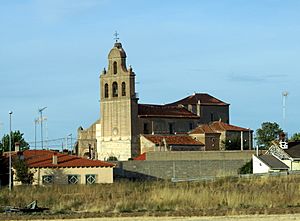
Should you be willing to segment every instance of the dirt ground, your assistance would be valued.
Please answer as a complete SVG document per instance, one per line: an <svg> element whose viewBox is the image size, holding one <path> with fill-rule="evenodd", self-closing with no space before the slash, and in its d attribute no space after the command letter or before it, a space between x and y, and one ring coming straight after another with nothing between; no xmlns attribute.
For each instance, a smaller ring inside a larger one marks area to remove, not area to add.
<svg viewBox="0 0 300 221"><path fill-rule="evenodd" d="M247 221L253 221L257 220L266 221L292 221L290 220L296 221L300 221L300 214L286 214L284 215L259 215L237 216L229 216L207 217L136 217L104 218L90 218L76 219L72 219L72 221L126 221L141 221L139 220L146 221L213 221ZM56 219L54 220L57 221L65 221L68 219ZM43 219L43 221L47 220Z"/></svg>

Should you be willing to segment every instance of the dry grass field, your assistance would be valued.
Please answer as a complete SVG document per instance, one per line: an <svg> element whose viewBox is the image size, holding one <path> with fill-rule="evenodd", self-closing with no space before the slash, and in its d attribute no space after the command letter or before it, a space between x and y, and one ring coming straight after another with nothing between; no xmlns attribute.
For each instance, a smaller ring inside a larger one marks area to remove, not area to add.
<svg viewBox="0 0 300 221"><path fill-rule="evenodd" d="M98 217L131 216L198 216L231 215L291 213L300 213L300 176L288 176L284 177L272 177L245 179L224 179L213 182L174 183L166 182L117 182L113 184L89 185L91 186L79 185L45 186L44 187L30 186L16 186L10 194L6 188L0 190L0 209L8 205L20 207L24 206L33 200L37 200L39 206L51 208L49 212L45 214L38 214L36 218L43 216L55 218ZM0 219L10 219L15 216L1 213ZM27 216L35 219L35 215L31 216Z"/></svg>

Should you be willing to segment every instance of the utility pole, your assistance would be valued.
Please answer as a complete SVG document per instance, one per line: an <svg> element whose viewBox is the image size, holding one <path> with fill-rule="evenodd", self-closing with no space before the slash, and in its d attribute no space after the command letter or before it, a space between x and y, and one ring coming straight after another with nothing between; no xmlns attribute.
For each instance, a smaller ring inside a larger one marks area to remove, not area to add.
<svg viewBox="0 0 300 221"><path fill-rule="evenodd" d="M34 130L35 135L34 133L35 139L34 137L35 141L34 140L35 143L35 151L37 147L36 144L37 146L37 136L36 131L37 127L37 123L39 123L39 119L37 118L38 119L34 119L35 127L35 132Z"/></svg>
<svg viewBox="0 0 300 221"><path fill-rule="evenodd" d="M12 164L11 151L12 139L11 135L12 136L11 124L12 118L12 113L14 112L10 111L9 114L9 126L10 124L9 131L9 191L13 190L12 189Z"/></svg>
<svg viewBox="0 0 300 221"><path fill-rule="evenodd" d="M40 114L41 126L41 147L43 150L43 115L42 114L43 110L44 110L48 107L44 107L39 109Z"/></svg>

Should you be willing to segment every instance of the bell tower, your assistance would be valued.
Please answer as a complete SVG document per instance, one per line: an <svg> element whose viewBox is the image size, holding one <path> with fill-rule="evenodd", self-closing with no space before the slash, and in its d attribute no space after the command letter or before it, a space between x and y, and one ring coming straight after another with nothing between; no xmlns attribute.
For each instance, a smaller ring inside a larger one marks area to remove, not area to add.
<svg viewBox="0 0 300 221"><path fill-rule="evenodd" d="M138 99L135 92L135 74L130 66L127 70L126 63L126 54L121 44L116 37L116 40L113 47L108 54L108 68L103 70L100 76L100 107L101 129L100 144L97 148L98 155L98 159L106 160L110 157L116 158L119 160L126 160L138 154L138 136L137 134Z"/></svg>

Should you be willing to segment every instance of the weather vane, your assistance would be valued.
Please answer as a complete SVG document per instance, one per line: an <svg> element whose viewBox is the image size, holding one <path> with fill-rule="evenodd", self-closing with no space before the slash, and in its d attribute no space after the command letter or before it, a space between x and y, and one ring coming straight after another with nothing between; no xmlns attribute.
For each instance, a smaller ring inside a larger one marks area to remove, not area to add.
<svg viewBox="0 0 300 221"><path fill-rule="evenodd" d="M114 37L114 38L117 43L119 39L118 35L119 36L118 32L116 31L115 30Z"/></svg>

